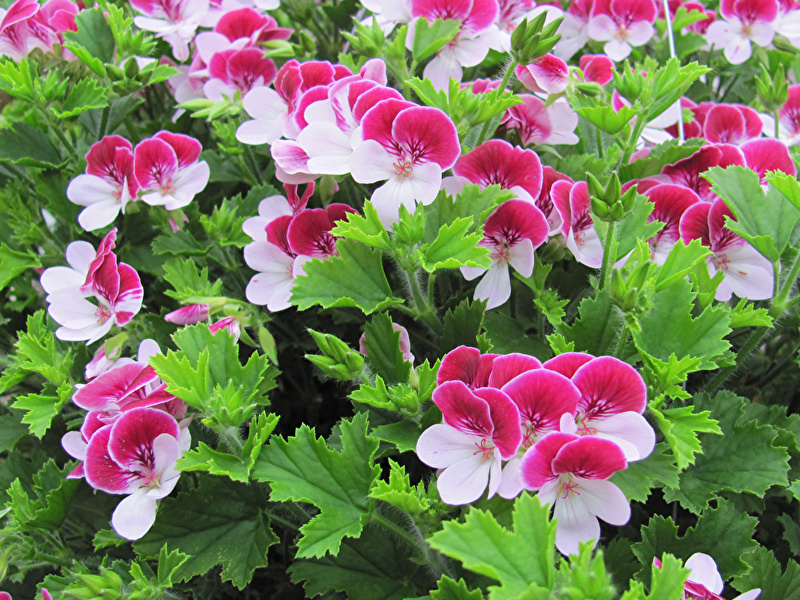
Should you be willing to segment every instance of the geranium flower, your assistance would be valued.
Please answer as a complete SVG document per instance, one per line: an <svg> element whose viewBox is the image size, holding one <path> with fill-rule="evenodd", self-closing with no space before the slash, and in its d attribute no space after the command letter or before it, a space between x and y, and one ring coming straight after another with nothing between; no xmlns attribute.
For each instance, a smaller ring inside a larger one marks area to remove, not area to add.
<svg viewBox="0 0 800 600"><path fill-rule="evenodd" d="M625 525L630 517L630 507L625 496L617 486L607 480L616 472L627 467L625 456L619 446L608 440L590 437L582 437L568 433L554 432L548 434L529 449L522 458L521 469L523 483L527 489L536 490L542 503L553 505L557 524L555 544L558 550L565 555L578 553L579 543L592 540L596 543L600 534L599 518L613 525Z"/></svg>
<svg viewBox="0 0 800 600"><path fill-rule="evenodd" d="M209 0L131 0L131 5L145 16L134 16L134 24L141 29L151 31L171 45L174 57L181 62L185 61L189 56L189 42L194 38L196 30L209 8Z"/></svg>
<svg viewBox="0 0 800 600"><path fill-rule="evenodd" d="M664 223L664 227L652 238L648 241L654 261L658 264L664 264L672 248L680 238L679 224L684 212L691 206L701 201L698 195L690 189L681 186L669 184L659 184L646 190L644 194L655 207L648 218L648 222L657 221Z"/></svg>
<svg viewBox="0 0 800 600"><path fill-rule="evenodd" d="M536 96L524 94L520 96L523 103L510 108L501 121L506 128L515 130L519 135L523 145L560 144L577 144L580 138L573 132L578 124L578 116L564 99L560 98L545 108L545 102Z"/></svg>
<svg viewBox="0 0 800 600"><path fill-rule="evenodd" d="M619 61L628 57L633 46L640 46L648 42L655 32L653 25L657 16L657 9L654 0L595 0L591 20L589 24L589 37L598 41L605 41L604 50L607 55L614 60Z"/></svg>
<svg viewBox="0 0 800 600"><path fill-rule="evenodd" d="M502 459L508 459L516 453L522 437L519 425L519 411L511 399L501 391L491 388L469 389L462 381L448 381L436 388L433 393L433 400L443 413L444 423L434 425L424 431L417 442L416 451L421 461L434 468L443 469L437 480L437 489L442 500L448 504L459 505L471 503L481 497L488 484L488 497L493 497L500 483Z"/></svg>
<svg viewBox="0 0 800 600"><path fill-rule="evenodd" d="M86 207L78 216L78 222L85 230L90 231L104 227L114 221L120 212L124 213L127 203L136 199L139 185L134 175L134 157L131 143L120 136L105 136L98 142L92 145L86 156L87 165L85 174L79 175L71 180L65 193L71 202Z"/></svg>
<svg viewBox="0 0 800 600"><path fill-rule="evenodd" d="M491 265L488 270L480 267L461 267L461 273L468 281L483 276L475 291L475 299L487 300L487 309L495 308L506 302L511 295L511 283L508 269L509 265L526 278L531 276L534 264L534 250L548 238L549 227L544 216L534 204L521 200L512 199L502 204L488 217L484 226L484 239L479 243L490 250Z"/></svg>
<svg viewBox="0 0 800 600"><path fill-rule="evenodd" d="M774 27L772 23L778 15L778 0L722 0L720 4L720 10L723 20L717 20L710 24L705 35L709 43L724 49L724 55L731 64L740 64L749 59L752 53L751 42L763 47L767 46L771 43L775 33Z"/></svg>
<svg viewBox="0 0 800 600"><path fill-rule="evenodd" d="M447 381L460 381L466 384L470 389L474 389L488 386L493 362L500 355L494 354L483 354L476 348L460 346L447 353L443 358L437 376L437 385L441 385Z"/></svg>
<svg viewBox="0 0 800 600"><path fill-rule="evenodd" d="M718 571L715 561L709 556L703 553L694 553L686 562L684 566L690 569L690 574L685 582L682 596L682 600L723 600L720 595L724 587L723 581ZM761 593L761 589L754 589L738 596L733 600L755 600ZM658 558L654 558L653 562L660 569L662 564Z"/></svg>
<svg viewBox="0 0 800 600"><path fill-rule="evenodd" d="M761 136L763 123L758 113L753 109L745 105L727 104L715 104L706 114L704 124L704 137L708 142L738 145Z"/></svg>
<svg viewBox="0 0 800 600"><path fill-rule="evenodd" d="M557 181L552 185L551 194L554 204L562 219L561 231L565 238L567 247L579 262L593 268L600 268L603 257L603 246L593 224L590 214L590 199L586 182L580 181L573 184L567 181Z"/></svg>

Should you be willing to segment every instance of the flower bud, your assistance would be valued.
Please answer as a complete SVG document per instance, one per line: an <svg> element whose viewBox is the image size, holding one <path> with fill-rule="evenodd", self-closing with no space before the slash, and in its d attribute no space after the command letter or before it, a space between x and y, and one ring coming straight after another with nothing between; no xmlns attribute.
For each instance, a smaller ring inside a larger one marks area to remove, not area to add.
<svg viewBox="0 0 800 600"><path fill-rule="evenodd" d="M181 325L190 325L202 322L208 318L210 306L209 304L190 304L165 315L164 320L171 323Z"/></svg>

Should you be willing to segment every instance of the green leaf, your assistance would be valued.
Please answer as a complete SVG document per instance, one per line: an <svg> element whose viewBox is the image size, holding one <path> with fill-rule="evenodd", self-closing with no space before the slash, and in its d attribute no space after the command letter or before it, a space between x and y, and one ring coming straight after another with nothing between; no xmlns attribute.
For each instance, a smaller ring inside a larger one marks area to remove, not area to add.
<svg viewBox="0 0 800 600"><path fill-rule="evenodd" d="M184 453L175 467L180 471L206 471L213 475L226 476L235 481L247 483L252 469L259 454L267 439L278 423L278 415L262 413L250 424L250 430L241 457L213 449L201 441L196 449Z"/></svg>
<svg viewBox="0 0 800 600"><path fill-rule="evenodd" d="M158 556L165 545L189 556L174 576L180 581L187 581L195 576L204 574L217 565L222 565L221 580L231 582L241 590L250 582L256 569L267 565L267 550L279 540L269 527L262 492L258 487L235 483L217 478L200 476L197 489L161 501L156 521L151 530L133 546L140 555L154 558Z"/></svg>
<svg viewBox="0 0 800 600"><path fill-rule="evenodd" d="M499 585L490 587L490 600L501 600L515 598L535 586L549 590L554 582L555 522L548 521L549 507L542 507L537 497L524 493L515 500L513 512L513 531L502 527L491 513L471 508L462 522L446 521L442 530L433 534L429 540L430 546L448 556L462 561L465 568L498 581Z"/></svg>
<svg viewBox="0 0 800 600"><path fill-rule="evenodd" d="M662 443L657 445L652 454L643 460L628 463L627 468L615 473L610 480L618 486L630 501L645 502L653 487L677 487L679 470L675 462L675 457L668 453L669 447Z"/></svg>
<svg viewBox="0 0 800 600"><path fill-rule="evenodd" d="M57 168L64 162L60 153L51 142L45 133L23 122L15 122L12 128L0 130L0 162L7 161L24 166L42 168Z"/></svg>
<svg viewBox="0 0 800 600"><path fill-rule="evenodd" d="M217 280L212 284L209 279L208 267L204 267L198 271L197 261L189 259L173 258L163 263L164 278L175 290L167 290L165 294L181 302L189 300L195 297L212 297L219 296L222 291L222 280Z"/></svg>
<svg viewBox="0 0 800 600"><path fill-rule="evenodd" d="M422 61L431 56L440 50L457 35L461 27L461 23L457 21L449 19L436 19L432 24L425 18L419 18L416 23L416 29L414 37L412 53L413 59L418 62Z"/></svg>
<svg viewBox="0 0 800 600"><path fill-rule="evenodd" d="M411 363L405 360L400 345L401 333L393 328L393 323L388 314L381 313L374 316L371 321L365 327L364 346L368 353L367 360L373 368L374 372L381 376L384 380L390 383L399 382L407 382L412 367Z"/></svg>
<svg viewBox="0 0 800 600"><path fill-rule="evenodd" d="M685 390L683 385L687 380L689 374L700 370L701 358L685 357L678 360L673 352L666 363L647 354L642 354L642 360L647 369L645 373L649 383L655 388L657 384L662 393L671 398L686 400L691 399L691 394ZM660 406L659 402L656 407Z"/></svg>
<svg viewBox="0 0 800 600"><path fill-rule="evenodd" d="M57 390L50 383L45 386L43 395L32 393L17 397L12 406L15 410L26 411L21 422L28 425L30 433L41 439L50 427L53 419L60 413L62 408L71 398L74 393L74 386L68 382L64 382Z"/></svg>
<svg viewBox="0 0 800 600"><path fill-rule="evenodd" d="M579 305L579 318L570 326L562 325L557 331L562 334L567 342L572 342L576 351L582 351L597 355L611 354L611 350L624 326L624 316L618 307L614 304L608 289L603 289L593 298L585 298Z"/></svg>
<svg viewBox="0 0 800 600"><path fill-rule="evenodd" d="M730 324L731 328L748 327L771 327L773 323L773 319L769 316L767 308L762 308L756 309L754 303L748 303L747 299L742 298L732 310L730 316L731 320Z"/></svg>
<svg viewBox="0 0 800 600"><path fill-rule="evenodd" d="M485 311L485 301L470 301L466 299L458 304L455 309L448 309L444 316L443 322L444 326L439 348L442 355L461 345L472 346L477 346L477 337L480 333Z"/></svg>
<svg viewBox="0 0 800 600"><path fill-rule="evenodd" d="M445 575L437 582L437 589L430 592L430 596L432 600L483 600L485 595L479 590L470 590L462 578L457 581Z"/></svg>
<svg viewBox="0 0 800 600"><path fill-rule="evenodd" d="M753 553L745 555L744 559L751 569L745 574L734 577L733 586L742 593L755 588L761 588L761 598L772 600L797 600L800 596L800 565L794 560L789 560L784 571L772 551L759 546Z"/></svg>
<svg viewBox="0 0 800 600"><path fill-rule="evenodd" d="M70 31L64 32L64 38L86 49L92 57L104 63L114 63L115 40L111 29L101 6L81 11L76 15L75 20L77 31ZM74 44L64 44L71 49Z"/></svg>
<svg viewBox="0 0 800 600"><path fill-rule="evenodd" d="M271 483L271 500L308 502L318 507L321 512L301 528L302 536L298 543L298 557L321 557L327 553L338 554L343 537L358 537L369 518L369 492L381 469L372 463L378 447L378 441L367 436L367 414L361 413L341 423L341 452L331 450L322 438L317 438L314 430L305 425L297 429L294 436L287 439L273 437L261 453L254 468L253 478Z"/></svg>
<svg viewBox="0 0 800 600"><path fill-rule="evenodd" d="M593 543L584 541L580 546L578 555L571 555L568 561L562 558L556 577L554 589L568 591L569 596L576 599L607 600L613 600L616 595L616 591L606 570L602 551L593 552Z"/></svg>
<svg viewBox="0 0 800 600"><path fill-rule="evenodd" d="M651 592L646 596L647 600L680 600L684 594L685 582L690 573L689 569L684 568L679 560L669 555L661 556L662 563L661 568L656 567L651 561Z"/></svg>
<svg viewBox="0 0 800 600"><path fill-rule="evenodd" d="M490 253L488 248L478 245L483 239L483 235L479 233L468 233L473 224L473 218L459 218L451 223L442 225L435 239L429 244L422 246L419 251L423 268L430 273L440 269L455 268L464 266L488 268L491 266Z"/></svg>
<svg viewBox="0 0 800 600"><path fill-rule="evenodd" d="M72 88L61 106L61 110L54 110L56 116L60 119L76 116L88 110L104 108L108 105L107 94L106 88L100 86L96 80L92 78L84 78L77 82Z"/></svg>
<svg viewBox="0 0 800 600"><path fill-rule="evenodd" d="M693 317L695 293L690 283L684 279L677 279L664 289L654 294L653 301L653 308L639 318L640 330L633 332L633 340L639 350L663 361L668 361L673 354L679 359L688 356L701 358L700 369L716 369L718 366L714 359L721 356L730 348L730 344L725 338L730 332L730 313L726 306L709 306L698 317Z"/></svg>
<svg viewBox="0 0 800 600"><path fill-rule="evenodd" d="M449 196L445 190L441 191L434 202L424 207L426 217L423 241L427 243L433 242L439 234L441 228L463 218L473 217L473 223L483 223L490 212L499 204L513 197L510 191L501 189L499 185L492 185L482 189L477 184L468 184L455 197Z"/></svg>
<svg viewBox="0 0 800 600"><path fill-rule="evenodd" d="M72 349L65 351L61 348L54 335L45 323L45 312L41 310L28 317L26 324L26 331L19 333L19 338L15 346L17 352L15 367L25 371L38 373L56 386L60 386L65 383L71 383L70 372L72 366L74 353ZM7 390L11 386L2 384L6 381L5 372L0 380L0 392Z"/></svg>
<svg viewBox="0 0 800 600"><path fill-rule="evenodd" d="M665 65L660 67L647 78L652 80L653 98L647 107L646 116L647 121L654 119L676 103L699 77L712 71L708 67L702 66L695 62L682 65L679 59L673 57L669 59Z"/></svg>
<svg viewBox="0 0 800 600"><path fill-rule="evenodd" d="M639 241L651 238L663 228L664 224L658 221L648 222L648 218L656 206L644 196L637 193L633 210L621 220L617 224L616 230L617 258L623 257L634 249ZM608 225L602 221L593 216L596 228L602 240L605 240Z"/></svg>
<svg viewBox="0 0 800 600"><path fill-rule="evenodd" d="M744 572L748 569L742 559L758 544L752 538L757 519L737 510L732 502L719 498L715 508L706 509L699 517L695 526L688 529L683 536L678 537L678 528L670 517L655 516L641 529L642 541L632 545L632 549L643 565L650 565L654 557L661 557L666 551L686 561L695 552L703 552L713 557L724 579Z"/></svg>
<svg viewBox="0 0 800 600"><path fill-rule="evenodd" d="M693 268L711 254L709 248L703 245L700 239L694 239L687 246L683 240L678 240L670 251L664 264L658 270L655 280L655 289L658 293L686 276Z"/></svg>
<svg viewBox="0 0 800 600"><path fill-rule="evenodd" d="M652 413L675 456L679 470L683 470L695 461L695 454L703 452L697 434L706 433L720 435L722 434L717 421L710 418L710 411L703 411L695 414L692 406L687 406L661 410L651 407ZM674 485L670 487L678 487Z"/></svg>
<svg viewBox="0 0 800 600"><path fill-rule="evenodd" d="M363 208L364 217L357 213L347 213L345 220L336 221L334 228L330 232L333 236L355 240L377 249L388 251L392 247L388 234L379 217L377 211L371 201L366 201Z"/></svg>
<svg viewBox="0 0 800 600"><path fill-rule="evenodd" d="M375 385L371 386L367 383L363 383L348 396L351 400L372 406L377 408L393 410L398 410L389 396L388 390L383 379L378 375L375 379Z"/></svg>
<svg viewBox="0 0 800 600"><path fill-rule="evenodd" d="M157 236L153 241L151 245L154 254L159 255L169 254L187 256L205 256L209 254L210 250L209 245L201 242L194 237L191 233L184 229L180 231Z"/></svg>
<svg viewBox="0 0 800 600"><path fill-rule="evenodd" d="M735 165L727 168L715 167L708 170L703 176L712 183L712 190L720 196L728 205L736 218L737 222L726 221L726 227L740 235L749 242L763 255L772 262L776 262L787 245L800 216L800 207L795 206L786 196L771 186L765 196L758 175L751 169Z"/></svg>
<svg viewBox="0 0 800 600"><path fill-rule="evenodd" d="M190 558L189 555L182 553L177 550L169 552L166 543L159 553L157 571L157 578L159 583L164 587L168 588L172 586L173 577L181 566Z"/></svg>
<svg viewBox="0 0 800 600"><path fill-rule="evenodd" d="M62 469L58 467L53 459L49 459L38 472L33 475L31 482L31 492L27 491L19 479L14 481L8 491L11 501L9 505L17 521L27 529L60 530L66 516L74 493L78 485L78 480L65 478L74 467L75 463L69 463Z"/></svg>
<svg viewBox="0 0 800 600"><path fill-rule="evenodd" d="M6 452L12 450L18 441L26 435L28 430L24 423L21 423L18 417L14 414L7 414L0 416L0 453Z"/></svg>
<svg viewBox="0 0 800 600"><path fill-rule="evenodd" d="M297 277L293 288L291 300L300 310L305 310L314 305L319 305L325 308L350 306L357 307L366 314L385 309L403 302L400 298L394 297L383 269L381 253L355 241L344 239L336 243L339 256L333 256L323 260L316 259L304 265L305 275Z"/></svg>
<svg viewBox="0 0 800 600"><path fill-rule="evenodd" d="M4 289L12 280L22 273L31 268L39 268L42 266L37 256L29 250L25 252L17 251L12 249L3 242L0 246L0 290Z"/></svg>
<svg viewBox="0 0 800 600"><path fill-rule="evenodd" d="M577 112L602 131L611 135L616 135L637 115L637 111L623 105L617 113L610 105L604 105L602 106L585 107L577 109Z"/></svg>
<svg viewBox="0 0 800 600"><path fill-rule="evenodd" d="M419 592L414 585L415 577L419 568L409 557L407 547L399 547L393 536L387 536L384 529L369 524L358 539L345 539L337 556L306 560L295 560L288 569L295 583L304 582L305 595L309 598L336 591L345 593L350 600L403 600L417 596Z"/></svg>
<svg viewBox="0 0 800 600"><path fill-rule="evenodd" d="M753 420L746 421L741 418L747 401L728 392L720 392L711 400L706 394L695 396L695 405L700 410L710 410L712 416L718 420L722 436L703 434L699 436L703 451L680 476L679 486L665 492L667 501L677 500L687 509L697 513L721 491L746 492L762 497L768 488L774 485L788 486L789 455L785 447L774 445L777 433L770 425L759 425ZM749 465L745 470L741 465Z"/></svg>
<svg viewBox="0 0 800 600"><path fill-rule="evenodd" d="M650 177L661 173L664 166L673 164L678 161L688 157L695 153L698 149L704 145L705 140L698 138L693 138L682 143L677 139L671 139L657 145L651 149L647 156L626 165L621 165L619 169L619 177L622 182Z"/></svg>
<svg viewBox="0 0 800 600"><path fill-rule="evenodd" d="M368 495L372 498L386 502L399 509L411 515L419 515L429 510L430 506L423 483L419 483L415 486L411 485L409 477L404 467L389 459L390 472L388 482L379 479L375 481Z"/></svg>
<svg viewBox="0 0 800 600"><path fill-rule="evenodd" d="M418 439L422 432L420 426L409 420L403 420L398 422L377 426L370 431L370 436L394 445L400 453L415 450ZM391 408L393 411L397 408Z"/></svg>
<svg viewBox="0 0 800 600"><path fill-rule="evenodd" d="M513 318L501 308L486 312L483 323L485 333L492 345L492 351L498 353L510 353L517 352L526 353L538 357L549 357L551 353L549 347L545 344L535 335L523 335L523 329L519 320Z"/></svg>

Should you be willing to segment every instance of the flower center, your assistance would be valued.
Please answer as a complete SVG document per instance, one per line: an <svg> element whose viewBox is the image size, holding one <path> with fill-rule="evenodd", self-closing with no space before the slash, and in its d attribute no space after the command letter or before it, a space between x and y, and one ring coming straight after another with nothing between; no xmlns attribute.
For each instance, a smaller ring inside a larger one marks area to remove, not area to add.
<svg viewBox="0 0 800 600"><path fill-rule="evenodd" d="M401 181L412 176L413 170L413 162L407 159L402 159L395 163L394 164L395 172L395 176L401 180Z"/></svg>

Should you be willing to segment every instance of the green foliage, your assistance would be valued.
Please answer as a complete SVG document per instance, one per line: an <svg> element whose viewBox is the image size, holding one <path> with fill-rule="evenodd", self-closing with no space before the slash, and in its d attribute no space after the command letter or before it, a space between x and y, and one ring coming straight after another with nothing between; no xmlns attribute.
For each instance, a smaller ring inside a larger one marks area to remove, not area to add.
<svg viewBox="0 0 800 600"><path fill-rule="evenodd" d="M705 141L699 138L693 138L682 143L677 139L671 139L657 145L644 157L626 165L620 165L619 172L620 180L625 182L635 179L640 179L659 174L665 165L670 165L690 156L702 147Z"/></svg>
<svg viewBox="0 0 800 600"><path fill-rule="evenodd" d="M777 600L792 600L800 596L800 565L794 560L789 560L784 570L771 551L761 547L744 556L744 560L750 568L748 572L741 574L734 578L733 585L742 593L758 587L762 590L761 597Z"/></svg>
<svg viewBox="0 0 800 600"><path fill-rule="evenodd" d="M55 115L60 119L76 116L88 110L103 108L108 105L108 96L106 88L102 87L95 79L87 78L79 81L70 89L69 93L63 103L60 110L54 110Z"/></svg>
<svg viewBox="0 0 800 600"><path fill-rule="evenodd" d="M679 487L667 491L666 497L668 501L677 500L686 508L696 513L704 508L720 491L747 492L761 498L771 485L788 485L789 456L785 447L775 445L777 433L770 425L759 425L755 420L741 418L747 401L729 392L720 392L712 400L705 394L694 397L696 408L703 411L709 410L714 418L718 420L722 435L710 435L706 433L699 436L703 452L695 457L694 464L681 473Z"/></svg>
<svg viewBox="0 0 800 600"><path fill-rule="evenodd" d="M321 557L328 553L337 556L343 537L359 537L369 517L369 491L381 471L373 462L379 442L367 436L367 414L361 413L341 423L341 452L329 448L323 439L317 438L313 429L303 424L291 438L273 437L260 454L252 474L257 480L269 482L271 486L270 498L274 501L296 501L312 503L320 509L320 513L300 529L302 536L298 542L298 557Z"/></svg>
<svg viewBox="0 0 800 600"><path fill-rule="evenodd" d="M632 581L630 589L622 595L621 600L682 600L684 589L684 584L690 571L683 567L680 561L668 554L661 557L662 563L661 569L651 564L650 577L652 581L650 594L646 594L641 583Z"/></svg>
<svg viewBox="0 0 800 600"><path fill-rule="evenodd" d="M660 410L651 405L651 411L676 459L678 468L681 471L695 462L695 455L703 451L697 434L704 433L722 435L721 431L716 420L709 418L711 411L693 412L693 406L679 407Z"/></svg>
<svg viewBox="0 0 800 600"><path fill-rule="evenodd" d="M457 581L445 575L437 582L437 589L431 591L430 596L433 600L483 600L485 595L479 590L470 590L462 578Z"/></svg>
<svg viewBox="0 0 800 600"><path fill-rule="evenodd" d="M561 597L570 600L613 600L616 595L616 591L606 571L602 552L593 553L592 543L581 543L579 555L571 555L569 561L562 558L556 575L554 589ZM541 598L551 598L553 594L549 594Z"/></svg>
<svg viewBox="0 0 800 600"><path fill-rule="evenodd" d="M611 135L617 134L637 115L637 111L623 105L617 113L610 105L604 104L599 104L594 106L587 106L577 109L577 113L584 117L600 130Z"/></svg>
<svg viewBox="0 0 800 600"><path fill-rule="evenodd" d="M613 347L624 326L624 317L621 311L614 303L608 289L603 289L597 293L595 297L582 300L579 307L579 316L570 326L562 325L556 330L563 336L567 343L572 343L575 350L597 355L610 354Z"/></svg>
<svg viewBox="0 0 800 600"><path fill-rule="evenodd" d="M157 557L165 547L189 556L177 569L177 573L169 575L179 581L187 581L195 576L204 574L217 565L222 565L221 578L241 589L251 580L256 569L267 565L267 549L279 540L269 527L269 518L263 492L258 487L235 483L217 478L200 476L197 489L161 501L155 526L133 546L144 557Z"/></svg>
<svg viewBox="0 0 800 600"><path fill-rule="evenodd" d="M404 468L394 461L389 460L390 470L388 482L379 479L375 481L368 495L372 498L386 502L411 515L418 515L430 510L430 505L422 482L412 487L409 477Z"/></svg>
<svg viewBox="0 0 800 600"><path fill-rule="evenodd" d="M420 18L416 23L416 28L413 43L412 56L415 61L422 61L435 54L457 35L461 27L461 23L448 19L437 19L432 23L424 18Z"/></svg>
<svg viewBox="0 0 800 600"><path fill-rule="evenodd" d="M199 271L195 260L172 258L163 264L164 279L172 286L174 290L167 290L165 294L181 302L189 301L194 298L219 296L222 290L222 280L217 280L212 284L209 279L208 268L204 267Z"/></svg>
<svg viewBox="0 0 800 600"><path fill-rule="evenodd" d="M662 443L656 446L652 454L643 460L628 463L627 468L617 472L612 476L611 481L618 486L630 501L645 502L654 487L665 487L672 488L677 487L679 470L674 456L668 453L669 448L666 444Z"/></svg>
<svg viewBox="0 0 800 600"><path fill-rule="evenodd" d="M404 359L400 345L401 333L394 330L391 318L386 313L381 313L374 316L369 324L365 325L365 334L364 345L368 353L367 359L375 373L379 375L386 381L391 383L398 382L407 382L412 365Z"/></svg>
<svg viewBox="0 0 800 600"><path fill-rule="evenodd" d="M376 210L371 201L366 201L363 208L364 217L357 213L348 213L346 219L337 221L331 231L332 235L357 241L377 249L387 251L392 247L387 231L381 223Z"/></svg>
<svg viewBox="0 0 800 600"><path fill-rule="evenodd" d="M65 163L61 154L44 132L23 122L18 122L11 128L0 130L0 162L8 161L21 166L44 168L55 168Z"/></svg>
<svg viewBox="0 0 800 600"><path fill-rule="evenodd" d="M62 408L71 398L74 392L73 384L69 382L64 382L57 388L51 384L45 384L42 394L31 393L17 397L12 406L15 410L26 411L21 422L28 425L30 433L41 439L50 427L53 419L60 413Z"/></svg>
<svg viewBox="0 0 800 600"><path fill-rule="evenodd" d="M115 45L114 35L101 6L79 12L75 19L77 31L68 31L64 33L65 42L64 47L70 50L96 74L101 77L105 76L105 70L102 63L114 63Z"/></svg>
<svg viewBox="0 0 800 600"><path fill-rule="evenodd" d="M301 310L305 310L316 304L326 308L348 306L358 307L364 314L369 314L403 302L403 300L394 296L384 273L381 254L355 241L345 239L337 242L338 255L322 260L316 259L304 265L305 274L297 278L293 287L291 301Z"/></svg>
<svg viewBox="0 0 800 600"><path fill-rule="evenodd" d="M732 308L730 316L731 320L730 324L731 328L748 327L771 327L773 323L773 319L768 315L768 309L764 308L756 309L754 303L749 303L743 298Z"/></svg>
<svg viewBox="0 0 800 600"><path fill-rule="evenodd" d="M650 88L650 98L643 98L643 104L646 109L646 121L651 121L677 102L695 81L703 75L708 73L712 70L693 61L683 66L677 58L672 58L654 72L650 72L645 80Z"/></svg>
<svg viewBox="0 0 800 600"><path fill-rule="evenodd" d="M466 298L453 309L448 309L443 318L444 327L440 342L440 351L442 355L461 345L477 346L477 338L480 333L485 313L485 301L470 301Z"/></svg>
<svg viewBox="0 0 800 600"><path fill-rule="evenodd" d="M423 245L419 251L423 268L430 273L443 268L457 268L463 266L489 268L491 264L488 248L478 245L483 239L483 234L479 232L468 233L473 226L473 218L458 218L451 223L442 225L435 239L429 244Z"/></svg>
<svg viewBox="0 0 800 600"><path fill-rule="evenodd" d="M37 256L30 251L24 252L14 250L4 243L0 244L0 290L4 289L12 280L30 268L38 268L42 266Z"/></svg>
<svg viewBox="0 0 800 600"><path fill-rule="evenodd" d="M63 523L73 495L78 485L78 480L66 480L66 476L73 468L70 464L64 469L59 468L51 458L40 471L34 474L31 482L30 489L26 489L20 479L16 479L7 490L11 501L8 505L11 514L22 531L30 531L37 529L46 531L59 529Z"/></svg>
<svg viewBox="0 0 800 600"><path fill-rule="evenodd" d="M554 557L555 549L555 523L548 520L549 507L542 507L537 497L525 493L514 501L513 529L509 530L501 526L491 513L471 508L462 523L451 521L444 523L444 528L429 538L430 545L446 555L461 561L465 568L498 581L499 585L489 587L489 600L517 598L522 594L551 588L555 579Z"/></svg>

